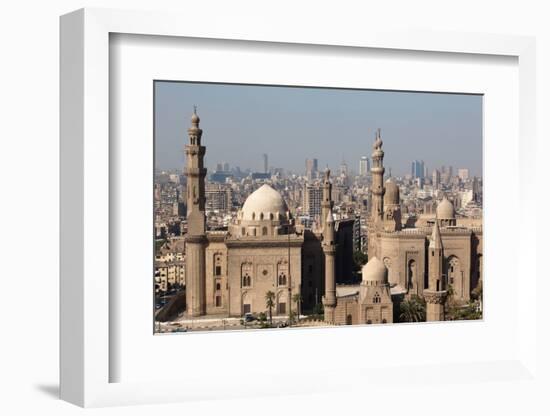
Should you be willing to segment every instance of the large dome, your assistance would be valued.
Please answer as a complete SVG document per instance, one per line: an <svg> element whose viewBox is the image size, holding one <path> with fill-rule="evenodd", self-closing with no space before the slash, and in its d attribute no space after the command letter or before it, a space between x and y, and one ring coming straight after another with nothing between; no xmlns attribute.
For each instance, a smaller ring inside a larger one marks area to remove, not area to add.
<svg viewBox="0 0 550 416"><path fill-rule="evenodd" d="M438 205L436 210L438 219L442 220L449 219L454 219L455 217L455 210L453 205L445 196L440 203Z"/></svg>
<svg viewBox="0 0 550 416"><path fill-rule="evenodd" d="M264 184L247 198L242 208L242 215L241 219L245 221L279 219L286 219L288 210L287 204L279 193L269 185Z"/></svg>
<svg viewBox="0 0 550 416"><path fill-rule="evenodd" d="M383 262L376 257L372 257L362 268L362 281L371 283L378 283L382 284L387 282L387 269Z"/></svg>
<svg viewBox="0 0 550 416"><path fill-rule="evenodd" d="M393 178L389 178L385 183L385 187L384 204L387 205L399 205L400 201L400 197L399 188Z"/></svg>

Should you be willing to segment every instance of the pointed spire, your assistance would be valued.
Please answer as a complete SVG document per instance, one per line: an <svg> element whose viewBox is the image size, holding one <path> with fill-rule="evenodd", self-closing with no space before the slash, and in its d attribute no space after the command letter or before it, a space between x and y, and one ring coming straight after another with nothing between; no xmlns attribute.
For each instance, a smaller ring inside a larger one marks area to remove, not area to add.
<svg viewBox="0 0 550 416"><path fill-rule="evenodd" d="M331 172L327 164L327 166L324 172L325 174L325 179L327 182L330 178L330 174Z"/></svg>
<svg viewBox="0 0 550 416"><path fill-rule="evenodd" d="M438 249L442 249L443 247L440 231L439 225L439 221L437 215L436 216L436 217L434 225L432 229L432 234L429 247L431 248Z"/></svg>

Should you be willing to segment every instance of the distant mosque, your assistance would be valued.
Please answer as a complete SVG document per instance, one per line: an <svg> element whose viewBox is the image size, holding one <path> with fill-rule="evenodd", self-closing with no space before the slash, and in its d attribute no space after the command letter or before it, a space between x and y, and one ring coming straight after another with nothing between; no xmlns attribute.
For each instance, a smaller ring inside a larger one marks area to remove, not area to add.
<svg viewBox="0 0 550 416"><path fill-rule="evenodd" d="M399 189L391 178L384 183L383 151L380 130L376 135L372 157L371 215L368 221L368 263L362 267L362 282L357 285L341 285L352 275L353 265L352 240L354 220L335 220L333 214L332 184L329 169L325 171L322 187L321 218L319 229L313 230L298 225L280 193L265 183L249 196L226 231L207 231L205 209L205 177L204 156L207 149L201 144L202 130L199 126L200 120L195 110L188 130L189 142L185 147L186 158L188 231L185 237L186 252L185 257L186 317L215 316L237 317L266 311L266 292L274 292L274 314L283 316L310 310L321 303L324 310L324 319L329 324L360 324L391 323L397 319L400 302L414 294L427 300L427 320L442 320L444 303L449 285L453 286L457 299L468 300L471 291L482 277L482 229L457 224L453 205L446 198L438 204L436 219L419 228L402 228Z"/></svg>

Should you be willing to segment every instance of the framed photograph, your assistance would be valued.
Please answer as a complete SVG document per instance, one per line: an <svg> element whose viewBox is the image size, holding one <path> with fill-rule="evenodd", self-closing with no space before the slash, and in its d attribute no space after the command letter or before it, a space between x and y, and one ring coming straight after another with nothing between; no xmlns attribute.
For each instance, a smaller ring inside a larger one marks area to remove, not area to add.
<svg viewBox="0 0 550 416"><path fill-rule="evenodd" d="M463 394L471 383L509 383L511 389L539 382L536 373L536 272L531 257L535 229L525 196L528 167L534 165L534 39L522 37L456 33L406 33L366 30L359 36L249 27L236 36L228 23L214 26L171 14L85 9L61 17L61 398L84 407L294 394L324 394L368 390L374 395L410 395L418 388L444 392L453 383L454 394ZM511 215L518 219L518 227L503 226ZM436 406L445 404L443 395L432 402Z"/></svg>

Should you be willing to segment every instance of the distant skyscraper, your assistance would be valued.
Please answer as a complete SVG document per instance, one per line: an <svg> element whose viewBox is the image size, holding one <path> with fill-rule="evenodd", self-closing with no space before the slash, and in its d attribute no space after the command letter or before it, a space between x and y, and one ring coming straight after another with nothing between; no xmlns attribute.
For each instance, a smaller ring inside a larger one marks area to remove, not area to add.
<svg viewBox="0 0 550 416"><path fill-rule="evenodd" d="M432 184L434 189L438 189L440 187L441 179L441 174L439 170L435 169L434 170L432 174Z"/></svg>
<svg viewBox="0 0 550 416"><path fill-rule="evenodd" d="M420 161L416 160L412 162L411 167L411 174L413 178L419 178L423 179L424 177L425 170L424 165L424 161Z"/></svg>
<svg viewBox="0 0 550 416"><path fill-rule="evenodd" d="M348 167L344 159L343 158L340 167L340 175L344 175L347 176L348 174Z"/></svg>
<svg viewBox="0 0 550 416"><path fill-rule="evenodd" d="M308 180L310 181L315 178L317 177L318 167L318 160L315 158L311 159L306 159L306 175Z"/></svg>
<svg viewBox="0 0 550 416"><path fill-rule="evenodd" d="M367 176L369 171L370 171L369 161L368 157L364 156L362 156L359 163L359 175L363 177L365 177Z"/></svg>
<svg viewBox="0 0 550 416"><path fill-rule="evenodd" d="M263 154L263 173L268 173L268 156L267 154Z"/></svg>
<svg viewBox="0 0 550 416"><path fill-rule="evenodd" d="M465 181L469 178L469 169L465 168L459 168L458 171L458 175L460 179L464 182Z"/></svg>
<svg viewBox="0 0 550 416"><path fill-rule="evenodd" d="M224 162L223 165L223 169L226 173L227 172L230 170L229 164L228 162Z"/></svg>
<svg viewBox="0 0 550 416"><path fill-rule="evenodd" d="M223 171L223 167L222 163L217 163L216 168L216 172L220 172Z"/></svg>
<svg viewBox="0 0 550 416"><path fill-rule="evenodd" d="M321 214L321 204L323 193L323 189L319 184L311 185L307 184L309 185L305 185L304 195L303 193L304 202L303 200L304 211L313 219L317 217Z"/></svg>
<svg viewBox="0 0 550 416"><path fill-rule="evenodd" d="M453 170L452 166L446 167L447 166L442 166L441 169L441 181L442 183L447 185L448 184L451 182Z"/></svg>
<svg viewBox="0 0 550 416"><path fill-rule="evenodd" d="M207 184L205 189L206 203L206 209L208 210L225 211L231 208L232 195L232 191L230 187L225 185L219 184Z"/></svg>
<svg viewBox="0 0 550 416"><path fill-rule="evenodd" d="M480 185L479 180L477 176L474 176L472 186L473 195L473 199L477 202L481 202L480 191Z"/></svg>
<svg viewBox="0 0 550 416"><path fill-rule="evenodd" d="M344 159L343 159L340 166L340 177L339 179L341 183L345 186L349 186L349 174L348 167Z"/></svg>

